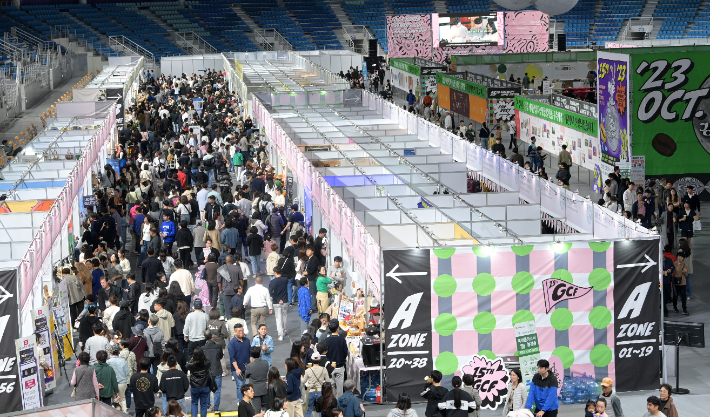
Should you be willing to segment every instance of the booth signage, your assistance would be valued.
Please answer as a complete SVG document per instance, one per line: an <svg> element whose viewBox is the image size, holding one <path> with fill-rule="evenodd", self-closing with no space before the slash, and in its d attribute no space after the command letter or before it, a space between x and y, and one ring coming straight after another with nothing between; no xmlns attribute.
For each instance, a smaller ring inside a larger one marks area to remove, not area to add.
<svg viewBox="0 0 710 417"><path fill-rule="evenodd" d="M56 363L56 343L54 339L54 324L49 307L45 305L36 310L32 310L32 315L36 334L40 334L41 338L37 348L42 350L46 360L50 367L44 374L45 382L47 389L53 389L56 385L56 380L54 372Z"/></svg>
<svg viewBox="0 0 710 417"><path fill-rule="evenodd" d="M621 391L635 391L656 389L658 376L660 371L657 349L659 344L660 312L660 300L658 288L659 272L659 244L657 240L629 240L614 245L614 323L616 375L616 388Z"/></svg>
<svg viewBox="0 0 710 417"><path fill-rule="evenodd" d="M566 110L548 105L537 101L529 100L521 96L515 96L515 109L565 126L570 128L593 136L597 136L597 120L576 114Z"/></svg>
<svg viewBox="0 0 710 417"><path fill-rule="evenodd" d="M642 156L631 156L631 165L630 180L636 183L645 183L645 156L641 155Z"/></svg>
<svg viewBox="0 0 710 417"><path fill-rule="evenodd" d="M14 392L21 396L21 407L15 411L35 409L43 407L42 381L39 380L39 368L36 353L37 348L34 334L27 337L18 339L15 342L16 355L12 359L17 361L19 365L20 387L6 387L5 392L13 393Z"/></svg>
<svg viewBox="0 0 710 417"><path fill-rule="evenodd" d="M96 206L97 202L96 196L94 195L85 195L87 196L83 196L82 200L84 208L89 207Z"/></svg>
<svg viewBox="0 0 710 417"><path fill-rule="evenodd" d="M487 87L468 81L460 79L441 73L437 73L436 76L437 83L461 92L483 98L487 98Z"/></svg>
<svg viewBox="0 0 710 417"><path fill-rule="evenodd" d="M513 98L517 95L521 94L521 88L487 88L488 92L488 98Z"/></svg>
<svg viewBox="0 0 710 417"><path fill-rule="evenodd" d="M22 411L22 401L18 379L19 374L16 350L13 343L19 336L19 310L17 292L17 270L0 271L0 402L3 412Z"/></svg>
<svg viewBox="0 0 710 417"><path fill-rule="evenodd" d="M522 374L524 382L526 386L531 382L533 377L537 372L537 363L541 357L540 356L539 343L536 326L533 320L514 324L517 349L517 355L519 358L520 370Z"/></svg>
<svg viewBox="0 0 710 417"><path fill-rule="evenodd" d="M119 132L124 129L124 103L125 93L124 88L106 88L106 96L107 100L116 100L116 127Z"/></svg>
<svg viewBox="0 0 710 417"><path fill-rule="evenodd" d="M551 95L552 101L551 105L576 113L578 113L584 116L596 119L598 117L597 106L591 103L560 95L554 94Z"/></svg>
<svg viewBox="0 0 710 417"><path fill-rule="evenodd" d="M425 249L383 251L384 282L388 305L389 317L384 326L385 333L386 353L383 365L387 374L387 387L386 391L387 401L396 402L401 393L413 392L421 388L422 377L430 374L433 369L432 356L431 300L430 251Z"/></svg>
<svg viewBox="0 0 710 417"><path fill-rule="evenodd" d="M390 58L390 66L414 75L419 76L421 75L421 71L419 66L414 65L400 59Z"/></svg>

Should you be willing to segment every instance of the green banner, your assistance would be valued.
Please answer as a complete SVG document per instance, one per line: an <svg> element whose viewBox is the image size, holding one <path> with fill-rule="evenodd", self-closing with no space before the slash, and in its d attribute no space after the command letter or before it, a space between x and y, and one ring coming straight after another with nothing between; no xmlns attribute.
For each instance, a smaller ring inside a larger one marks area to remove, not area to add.
<svg viewBox="0 0 710 417"><path fill-rule="evenodd" d="M437 83L448 87L452 89L482 98L487 99L487 87L468 81L449 76L442 73L436 73L436 79Z"/></svg>
<svg viewBox="0 0 710 417"><path fill-rule="evenodd" d="M645 156L646 175L678 175L697 178L703 184L707 181L710 169L710 55L706 52L695 52L687 51L675 53L670 52L660 53L632 54L633 75L632 154L636 156ZM699 185L696 181L688 184Z"/></svg>
<svg viewBox="0 0 710 417"><path fill-rule="evenodd" d="M390 58L390 66L414 75L419 76L421 75L421 71L420 67L409 63L399 59Z"/></svg>
<svg viewBox="0 0 710 417"><path fill-rule="evenodd" d="M598 130L598 120L587 117L559 108L555 107L532 100L524 98L523 96L515 96L515 109L522 112L556 123L563 125L570 128L596 137Z"/></svg>

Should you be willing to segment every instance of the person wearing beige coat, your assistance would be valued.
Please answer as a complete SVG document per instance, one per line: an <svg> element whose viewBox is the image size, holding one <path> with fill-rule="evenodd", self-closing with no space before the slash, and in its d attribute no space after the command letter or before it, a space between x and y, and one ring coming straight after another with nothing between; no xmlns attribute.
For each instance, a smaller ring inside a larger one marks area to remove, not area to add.
<svg viewBox="0 0 710 417"><path fill-rule="evenodd" d="M504 417L511 411L515 411L526 408L528 394L527 387L522 379L522 375L519 369L512 369L510 373L510 380L508 384L508 396L504 405L502 408L502 413Z"/></svg>

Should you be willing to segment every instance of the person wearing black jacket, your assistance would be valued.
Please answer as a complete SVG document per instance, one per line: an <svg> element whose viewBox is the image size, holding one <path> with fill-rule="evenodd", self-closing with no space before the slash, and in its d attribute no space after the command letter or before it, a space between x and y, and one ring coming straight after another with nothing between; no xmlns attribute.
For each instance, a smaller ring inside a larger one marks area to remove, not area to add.
<svg viewBox="0 0 710 417"><path fill-rule="evenodd" d="M211 362L206 359L203 348L199 346L194 349L191 360L187 365L187 369L190 373L191 401L191 415L196 417L198 413L198 403L200 411L200 417L206 417L209 404L210 384L209 380L211 371Z"/></svg>
<svg viewBox="0 0 710 417"><path fill-rule="evenodd" d="M151 360L148 358L142 358L140 361L140 372L132 375L130 379L129 388L132 394L135 410L135 417L144 417L147 410L155 406L155 394L159 392L159 383L155 375L149 372L151 365Z"/></svg>
<svg viewBox="0 0 710 417"><path fill-rule="evenodd" d="M185 267L189 267L192 262L192 253L194 241L192 234L188 228L187 220L181 220L179 227L180 227L176 234L175 239L176 246L179 252L179 257Z"/></svg>
<svg viewBox="0 0 710 417"><path fill-rule="evenodd" d="M288 285L289 279L282 275L282 269L278 263L273 269L274 278L271 279L269 285L269 292L272 299L273 307L276 319L278 339L283 340L285 329L286 331L287 314L289 305L288 300Z"/></svg>
<svg viewBox="0 0 710 417"><path fill-rule="evenodd" d="M287 395L286 388L286 383L281 379L280 374L277 367L273 367L269 369L267 383L267 398L266 409L270 410L274 409L274 400L277 398L285 399Z"/></svg>
<svg viewBox="0 0 710 417"><path fill-rule="evenodd" d="M305 270L303 275L308 279L309 283L309 291L311 295L312 307L311 305L313 311L317 311L316 299L316 295L317 291L316 284L318 276L318 271L320 264L319 259L316 254L316 249L312 246L308 246L306 249L306 254L308 257L306 264Z"/></svg>
<svg viewBox="0 0 710 417"><path fill-rule="evenodd" d="M425 417L441 417L442 415L439 409L439 404L442 400L448 391L446 388L441 386L440 383L443 377L442 372L435 370L431 372L424 389L420 395L427 400L427 406L425 412Z"/></svg>
<svg viewBox="0 0 710 417"><path fill-rule="evenodd" d="M442 417L468 417L469 413L476 411L476 404L474 399L468 392L461 389L462 385L462 379L458 376L454 376L452 379L453 390L447 392L439 402L438 407L441 412Z"/></svg>
<svg viewBox="0 0 710 417"><path fill-rule="evenodd" d="M136 282L135 274L128 274L127 279L128 284L128 289L126 289L126 296L130 310L134 315L138 313L138 302L142 291L140 283Z"/></svg>
<svg viewBox="0 0 710 417"><path fill-rule="evenodd" d="M129 309L129 300L122 300L119 305L119 310L114 316L112 324L114 331L120 331L123 338L127 339L130 338L131 333L131 329L135 324L135 318Z"/></svg>
<svg viewBox="0 0 710 417"><path fill-rule="evenodd" d="M167 359L167 363L169 370L162 373L161 379L159 382L159 389L163 394L167 401L164 402L164 404L171 400L177 401L181 406L184 411L185 409L185 394L190 387L189 381L185 373L177 368L178 363L176 358L174 355L170 355ZM167 414L167 409L163 412Z"/></svg>
<svg viewBox="0 0 710 417"><path fill-rule="evenodd" d="M217 386L217 390L214 394L214 399L212 411L216 413L219 409L220 403L223 371L221 363L224 353L223 348L213 340L213 335L210 330L206 330L204 333L206 343L202 347L205 356L211 365L210 371L215 380Z"/></svg>
<svg viewBox="0 0 710 417"><path fill-rule="evenodd" d="M97 304L99 308L102 312L110 305L109 301L111 296L116 296L118 300L122 298L121 290L116 286L109 283L107 278L105 276L100 279L101 288L98 292L97 297Z"/></svg>
<svg viewBox="0 0 710 417"><path fill-rule="evenodd" d="M259 267L260 257L263 246L263 237L258 233L258 229L255 225L250 228L250 233L247 239L247 244L249 251L249 256L251 260L252 264L252 271L256 276L259 271Z"/></svg>
<svg viewBox="0 0 710 417"><path fill-rule="evenodd" d="M216 203L216 197L213 195L208 195L208 202L205 206L205 220L208 221L213 220L217 214L221 214L221 209L220 205Z"/></svg>
<svg viewBox="0 0 710 417"><path fill-rule="evenodd" d="M328 231L324 228L320 228L318 235L315 239L314 242L315 256L318 258L320 265L326 266L326 257L322 253L324 246L324 239ZM316 294L312 294L314 298ZM309 280L311 276L309 273Z"/></svg>
<svg viewBox="0 0 710 417"><path fill-rule="evenodd" d="M153 248L149 247L147 251L148 258L143 261L143 263L141 267L143 280L147 284L153 284L155 281L159 272L165 273L162 262L154 256L155 252Z"/></svg>

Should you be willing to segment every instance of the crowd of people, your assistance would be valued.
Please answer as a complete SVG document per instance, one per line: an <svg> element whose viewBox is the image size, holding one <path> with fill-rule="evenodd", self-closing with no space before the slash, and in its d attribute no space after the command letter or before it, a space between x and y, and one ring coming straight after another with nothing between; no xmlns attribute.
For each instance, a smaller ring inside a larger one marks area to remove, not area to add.
<svg viewBox="0 0 710 417"><path fill-rule="evenodd" d="M350 403L354 384L345 378L345 364L349 351L338 322L325 311L342 290L347 277L340 256L327 261L327 229L310 236L298 205L287 206L284 178L270 165L267 150L254 123L244 113L243 103L226 88L222 73L209 71L200 76L157 76L146 72L136 102L129 105L115 155L121 165L118 174L109 164L95 177L96 206L88 208L73 267L63 267L59 276L68 283L71 319L78 331L80 351L71 382L75 399L95 398L140 417L160 415L184 416L190 407L191 416L220 410L222 378L235 380L238 403L228 407L247 417L264 415L294 416L315 410L328 417L362 415L362 409ZM290 333L298 335L284 364L271 363L275 337L281 340ZM292 330L287 324L288 309L297 309L301 324ZM277 322L273 338L268 332L266 319L273 314ZM197 294L196 280L205 280L207 291ZM204 107L195 109L193 98L202 98Z"/></svg>

